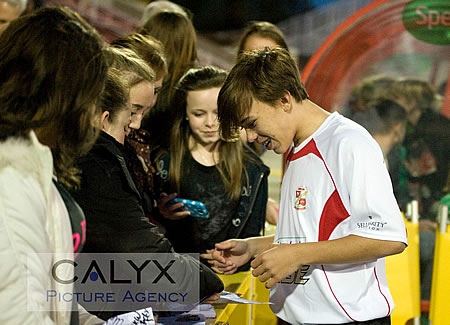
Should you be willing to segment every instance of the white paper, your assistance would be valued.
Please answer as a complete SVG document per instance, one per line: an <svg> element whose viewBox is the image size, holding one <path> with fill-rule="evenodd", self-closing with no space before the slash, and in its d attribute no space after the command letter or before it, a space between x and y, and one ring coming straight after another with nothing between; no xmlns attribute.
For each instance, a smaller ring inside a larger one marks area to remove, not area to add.
<svg viewBox="0 0 450 325"><path fill-rule="evenodd" d="M201 314L205 316L205 318L214 318L216 317L216 313L213 306L210 304L202 304L196 309L189 312L192 314Z"/></svg>
<svg viewBox="0 0 450 325"><path fill-rule="evenodd" d="M242 298L236 294L235 293L231 293L227 291L223 291L220 297L214 304L265 304L274 304L270 302L260 302L249 300Z"/></svg>

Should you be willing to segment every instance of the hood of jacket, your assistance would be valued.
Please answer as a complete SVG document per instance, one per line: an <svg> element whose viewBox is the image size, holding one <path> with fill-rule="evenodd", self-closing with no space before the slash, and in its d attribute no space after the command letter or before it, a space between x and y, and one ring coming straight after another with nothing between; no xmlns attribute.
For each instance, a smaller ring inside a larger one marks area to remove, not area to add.
<svg viewBox="0 0 450 325"><path fill-rule="evenodd" d="M51 181L53 173L53 160L51 151L48 147L41 144L38 139L35 133L31 131L28 138L11 137L0 143L0 172L4 169L11 168L22 174L26 177L31 177L37 181L41 187L46 200L48 201L50 196L50 190L52 185Z"/></svg>

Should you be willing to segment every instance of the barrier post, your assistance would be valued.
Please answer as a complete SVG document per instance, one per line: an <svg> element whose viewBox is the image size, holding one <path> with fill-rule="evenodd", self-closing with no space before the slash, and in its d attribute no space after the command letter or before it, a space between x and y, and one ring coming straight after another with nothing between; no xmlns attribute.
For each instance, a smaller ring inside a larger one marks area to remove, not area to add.
<svg viewBox="0 0 450 325"><path fill-rule="evenodd" d="M448 225L448 209L447 205L441 205L439 211L439 227L436 234L435 250L434 257L431 294L430 303L429 324L435 324L437 325L450 323L450 309L448 306L448 294L450 291L450 282L448 279L448 272L450 265L450 228Z"/></svg>
<svg viewBox="0 0 450 325"><path fill-rule="evenodd" d="M386 257L386 273L389 287L394 300L395 306L391 316L392 325L404 325L413 318L413 325L419 325L421 312L420 309L420 273L419 240L419 224L418 201L412 201L407 206L405 225L407 230L408 246L403 253Z"/></svg>

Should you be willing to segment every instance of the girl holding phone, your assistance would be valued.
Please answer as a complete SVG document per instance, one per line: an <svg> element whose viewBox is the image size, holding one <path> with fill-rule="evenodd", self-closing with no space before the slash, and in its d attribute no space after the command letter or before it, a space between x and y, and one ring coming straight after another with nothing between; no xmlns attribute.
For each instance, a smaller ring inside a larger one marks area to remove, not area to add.
<svg viewBox="0 0 450 325"><path fill-rule="evenodd" d="M161 194L158 205L161 216L160 220L166 231L166 235L172 243L177 251L182 252L202 253L214 247L215 243L231 238L243 238L260 235L264 225L266 204L268 192L267 179L269 170L255 154L238 137L232 142L223 140L220 136L220 126L217 117L217 99L219 91L227 76L225 71L212 66L189 69L177 84L171 111L174 117L170 140L170 151L162 156L157 162L156 181ZM171 204L170 200L176 197L203 202L209 211L209 219L192 217L189 211L184 209L182 203Z"/></svg>

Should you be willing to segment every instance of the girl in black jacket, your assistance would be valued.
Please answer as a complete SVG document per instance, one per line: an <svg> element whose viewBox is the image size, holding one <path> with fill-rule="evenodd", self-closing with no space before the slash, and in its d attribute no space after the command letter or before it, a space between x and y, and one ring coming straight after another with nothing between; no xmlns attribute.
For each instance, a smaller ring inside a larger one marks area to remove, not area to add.
<svg viewBox="0 0 450 325"><path fill-rule="evenodd" d="M170 242L161 234L156 226L150 223L144 214L141 203L141 197L131 177L125 161L123 146L125 134L128 130L132 109L129 103L128 90L118 76L111 69L103 95L100 101L102 108L101 126L102 130L98 139L94 146L87 155L78 161L78 166L82 171L81 187L79 191L74 191L73 195L82 208L86 216L86 242L83 253L129 253L131 259L134 253L171 253L171 258L176 261L178 270L183 283L188 284L190 279L199 274L199 288L186 288L186 290L200 290L198 300L208 297L223 290L223 285L219 278L209 269L191 257L175 253ZM154 278L143 276L141 281L142 291L152 290ZM117 307L117 312L100 312L99 316L105 319L113 315L128 309L123 304ZM135 310L134 306L130 305L129 310ZM134 278L130 275L125 278Z"/></svg>

